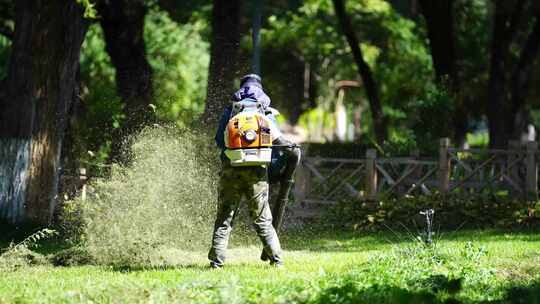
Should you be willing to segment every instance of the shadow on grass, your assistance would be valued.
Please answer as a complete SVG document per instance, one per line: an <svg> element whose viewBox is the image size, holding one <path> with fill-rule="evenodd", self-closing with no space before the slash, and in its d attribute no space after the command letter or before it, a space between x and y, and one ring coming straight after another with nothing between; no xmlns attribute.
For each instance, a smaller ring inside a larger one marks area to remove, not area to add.
<svg viewBox="0 0 540 304"><path fill-rule="evenodd" d="M348 282L343 285L330 287L321 291L317 297L309 303L317 304L340 303L376 303L380 304L384 303L421 304L449 304L453 303L490 304L540 304L540 281L527 286L518 286L512 287L504 291L504 296L502 300L488 301L477 301L468 299L464 297L460 297L459 293L461 288L461 280L449 280L443 276L436 276L427 279L429 288L417 290L409 290L395 286L375 285L365 288L360 287L353 282Z"/></svg>

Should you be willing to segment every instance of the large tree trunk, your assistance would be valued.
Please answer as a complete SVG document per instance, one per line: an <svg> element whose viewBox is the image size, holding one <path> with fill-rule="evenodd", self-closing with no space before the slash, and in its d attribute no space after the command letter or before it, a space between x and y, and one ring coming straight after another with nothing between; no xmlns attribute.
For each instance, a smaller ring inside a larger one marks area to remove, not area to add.
<svg viewBox="0 0 540 304"><path fill-rule="evenodd" d="M387 120L384 116L379 96L378 87L371 70L365 61L357 38L349 18L346 12L344 2L343 0L333 0L335 12L338 20L350 47L353 55L353 57L364 85L370 106L375 136L378 143L382 143L387 137Z"/></svg>
<svg viewBox="0 0 540 304"><path fill-rule="evenodd" d="M193 18L194 14L193 13L202 9L207 5L211 4L213 0L192 0L188 1L182 0L157 0L157 4L158 4L161 10L166 11L173 20L178 23L181 24L189 23Z"/></svg>
<svg viewBox="0 0 540 304"><path fill-rule="evenodd" d="M309 96L305 96L310 93L306 91L306 79L309 83L309 78L311 75L310 71L305 69L309 68L309 64L304 61L306 60L292 50L288 50L287 61L284 62L287 68L288 73L284 73L282 77L286 88L286 92L290 94L284 102L282 107L287 109L289 111L288 119L289 123L293 126L297 124L300 116L303 112L304 100L309 100Z"/></svg>
<svg viewBox="0 0 540 304"><path fill-rule="evenodd" d="M8 76L4 84L5 89L0 100L0 217L14 223L24 219L45 224L51 220L57 195L61 147L67 120L67 114L73 99L76 82L75 77L78 65L80 49L85 35L87 24L83 17L83 9L73 0L21 0L16 2L15 32Z"/></svg>
<svg viewBox="0 0 540 304"><path fill-rule="evenodd" d="M535 24L532 32L529 36L525 45L521 52L519 61L512 74L511 94L512 102L512 109L511 113L512 119L511 132L513 138L519 138L526 127L527 123L527 118L525 106L525 101L529 92L530 82L534 69L534 63L538 56L540 49L540 4L537 11Z"/></svg>
<svg viewBox="0 0 540 304"><path fill-rule="evenodd" d="M454 25L453 6L454 0L439 0L435 1L429 0L420 0L423 15L426 21L433 63L438 80L447 77L451 78L450 81L454 80L456 73L455 38Z"/></svg>
<svg viewBox="0 0 540 304"><path fill-rule="evenodd" d="M517 30L525 3L525 0L510 1L504 0L499 0L495 2L495 14L494 27L491 45L490 76L488 87L488 96L487 111L490 143L490 147L495 148L505 148L510 138L510 128L507 117L510 110L506 99L507 91L505 85L507 80L506 71L508 68L510 45Z"/></svg>
<svg viewBox="0 0 540 304"><path fill-rule="evenodd" d="M213 0L211 52L208 80L207 97L204 112L201 119L202 123L211 125L216 124L224 108L230 101L234 88L233 86L236 72L237 58L237 51L239 47L240 34L241 0Z"/></svg>
<svg viewBox="0 0 540 304"><path fill-rule="evenodd" d="M106 44L106 49L116 70L116 85L118 94L124 103L124 113L126 117L126 123L118 130L112 152L113 158L117 157L124 138L152 119L152 112L148 107L153 98L152 81L152 69L147 60L144 39L144 21L147 9L143 0L104 0L98 8L101 16L101 25L104 33Z"/></svg>
<svg viewBox="0 0 540 304"><path fill-rule="evenodd" d="M461 145L465 142L466 133L468 130L468 115L464 101L460 93L461 86L460 81L457 75L455 37L454 22L454 0L440 0L436 1L428 0L419 0L423 15L426 21L432 58L437 80L440 85L448 87L450 93L454 99L454 113L452 113L453 139L456 144Z"/></svg>

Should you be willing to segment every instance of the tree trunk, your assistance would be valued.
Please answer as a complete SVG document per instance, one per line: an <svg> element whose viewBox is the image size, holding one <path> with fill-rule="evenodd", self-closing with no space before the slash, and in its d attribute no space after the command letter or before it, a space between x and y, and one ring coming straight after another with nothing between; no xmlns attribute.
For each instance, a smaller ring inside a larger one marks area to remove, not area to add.
<svg viewBox="0 0 540 304"><path fill-rule="evenodd" d="M510 110L506 99L507 90L505 86L507 80L506 73L508 66L510 51L510 45L516 32L525 3L525 0L518 0L514 8L511 7L515 1L499 0L495 2L495 15L494 28L491 46L490 75L488 87L488 97L487 110L490 144L490 148L505 148L510 138L510 128L507 117Z"/></svg>
<svg viewBox="0 0 540 304"><path fill-rule="evenodd" d="M25 220L42 223L46 223L51 220L57 195L59 174L59 165L62 143L67 120L67 113L72 102L76 83L75 76L78 65L80 50L88 24L83 17L83 10L74 0L21 0L16 2L15 31L8 75L0 101L0 177L0 216L5 220L15 223Z"/></svg>
<svg viewBox="0 0 540 304"><path fill-rule="evenodd" d="M429 0L420 0L420 4L422 9L422 13L426 21L433 63L437 78L441 80L448 76L450 81L454 81L456 73L455 38L454 26L453 7L454 0L439 0L435 1Z"/></svg>
<svg viewBox="0 0 540 304"><path fill-rule="evenodd" d="M208 79L207 96L204 112L201 119L201 123L213 125L216 124L223 110L230 102L234 89L233 85L236 74L237 55L237 51L239 47L240 35L241 0L213 0L212 25L211 54Z"/></svg>
<svg viewBox="0 0 540 304"><path fill-rule="evenodd" d="M308 92L305 91L309 88L309 78L311 75L309 68L309 64L296 52L292 50L288 50L287 60L283 62L288 72L282 74L282 79L288 98L282 101L283 110L287 109L289 113L288 117L288 121L292 127L297 124L300 116L304 110L304 100L309 100Z"/></svg>
<svg viewBox="0 0 540 304"><path fill-rule="evenodd" d="M460 80L457 75L455 37L454 22L454 0L440 0L436 1L428 0L419 0L423 15L426 21L431 52L432 59L436 75L437 81L441 86L447 86L450 94L453 96L455 109L452 114L453 136L453 142L460 146L464 144L467 130L468 132L468 113L466 109L466 105L460 95L461 85Z"/></svg>
<svg viewBox="0 0 540 304"><path fill-rule="evenodd" d="M107 51L116 70L116 86L118 95L123 99L126 122L118 131L113 145L112 158L117 158L124 139L130 134L152 119L152 112L148 107L153 98L152 81L152 69L147 60L144 39L144 21L147 10L143 0L105 0L98 8L101 17L100 21L104 33Z"/></svg>
<svg viewBox="0 0 540 304"><path fill-rule="evenodd" d="M364 85L370 106L375 136L378 143L382 143L387 137L387 120L384 116L379 96L377 84L370 68L365 61L357 38L351 23L345 9L344 0L333 0L335 12L338 20L350 47L353 55L353 57Z"/></svg>
<svg viewBox="0 0 540 304"><path fill-rule="evenodd" d="M193 19L194 15L193 13L204 9L204 7L212 2L211 0L193 0L189 1L181 0L156 0L157 4L160 8L162 10L167 12L171 19L180 24L184 24L188 23Z"/></svg>
<svg viewBox="0 0 540 304"><path fill-rule="evenodd" d="M513 138L519 138L526 127L527 123L525 104L525 100L529 92L530 82L534 69L534 63L538 56L540 49L540 6L539 6L534 27L532 32L529 36L525 45L521 52L519 61L513 72L511 81L512 99L512 109L511 114L512 118L511 133Z"/></svg>

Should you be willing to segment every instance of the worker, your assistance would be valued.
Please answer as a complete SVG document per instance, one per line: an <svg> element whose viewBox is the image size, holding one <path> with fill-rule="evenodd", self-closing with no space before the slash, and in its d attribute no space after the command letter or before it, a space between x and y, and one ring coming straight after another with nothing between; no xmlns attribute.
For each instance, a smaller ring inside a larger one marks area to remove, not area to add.
<svg viewBox="0 0 540 304"><path fill-rule="evenodd" d="M263 244L263 255L266 260L270 261L270 265L278 267L283 266L282 251L278 236L272 223L273 219L270 207L268 202L269 190L267 170L266 166L256 166L236 167L232 166L230 161L222 152L222 169L219 182L219 198L217 215L215 222L211 248L208 255L211 268L220 268L224 266L229 237L232 230L234 216L238 211L241 199L245 196L247 200L247 205L256 231ZM261 79L258 75L250 74L243 77L240 84L240 88L233 96L234 101L252 100L261 104L265 113L270 104L270 99L263 91ZM226 148L224 134L232 112L232 107L227 107L222 116L215 139L218 147L224 152ZM275 126L271 128L273 132L272 136L282 137Z"/></svg>

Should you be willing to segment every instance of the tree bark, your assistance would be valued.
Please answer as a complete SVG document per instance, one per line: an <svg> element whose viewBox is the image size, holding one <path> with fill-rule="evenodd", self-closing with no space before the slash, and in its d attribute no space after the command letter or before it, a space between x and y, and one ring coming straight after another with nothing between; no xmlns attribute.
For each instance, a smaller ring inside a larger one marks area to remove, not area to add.
<svg viewBox="0 0 540 304"><path fill-rule="evenodd" d="M106 45L106 49L116 70L116 84L117 92L124 104L125 123L119 130L113 145L112 158L116 158L120 152L120 148L125 137L138 129L143 125L151 120L153 115L148 106L152 101L153 96L152 81L152 69L146 57L144 37L144 21L147 9L143 0L104 0L98 8L101 17L100 21L104 34Z"/></svg>
<svg viewBox="0 0 540 304"><path fill-rule="evenodd" d="M536 14L536 19L534 27L526 42L526 43L520 54L519 61L512 74L511 83L512 112L511 110L512 124L510 133L513 138L519 138L527 124L525 101L529 92L530 82L534 69L534 63L538 56L540 49L540 5Z"/></svg>
<svg viewBox="0 0 540 304"><path fill-rule="evenodd" d="M465 104L460 94L461 84L458 76L456 63L457 59L456 54L454 8L454 0L440 0L436 1L428 0L419 0L420 4L427 27L432 59L437 81L442 86L446 86L454 100L454 110L451 123L453 126L452 134L453 142L460 146L464 144L468 127L468 115Z"/></svg>
<svg viewBox="0 0 540 304"><path fill-rule="evenodd" d="M443 79L448 76L452 82L455 78L456 72L455 40L453 8L454 0L439 0L435 1L429 0L420 0L420 4L422 9L422 13L426 21L431 52L436 75L438 79Z"/></svg>
<svg viewBox="0 0 540 304"><path fill-rule="evenodd" d="M332 0L337 18L350 47L359 73L364 85L370 106L375 136L378 143L382 143L387 137L387 120L383 113L376 81L370 68L365 61L357 38L350 20L346 12L344 2L343 0Z"/></svg>
<svg viewBox="0 0 540 304"><path fill-rule="evenodd" d="M505 148L510 138L510 127L506 117L510 110L506 99L507 90L505 86L507 79L506 72L510 54L510 45L517 30L526 0L509 1L505 0L499 0L495 2L495 16L493 34L491 45L490 76L488 86L488 95L487 110L490 145L491 148ZM511 7L515 2L515 8Z"/></svg>
<svg viewBox="0 0 540 304"><path fill-rule="evenodd" d="M0 100L0 177L0 217L13 223L25 220L42 223L46 223L51 220L57 195L59 175L59 166L62 143L66 126L68 110L72 102L76 83L75 77L79 59L80 50L87 28L87 23L83 16L83 9L73 0L21 0L16 2L15 13L15 31L8 74Z"/></svg>
<svg viewBox="0 0 540 304"><path fill-rule="evenodd" d="M239 47L240 35L241 0L213 0L212 23L211 54L208 79L207 96L204 113L201 118L201 123L206 124L215 125L217 122L223 110L229 103L234 90L233 86L236 72L237 58L237 51Z"/></svg>
<svg viewBox="0 0 540 304"><path fill-rule="evenodd" d="M296 52L292 50L287 50L286 61L283 62L286 67L286 72L282 72L281 77L287 93L287 99L283 100L282 110L288 111L288 121L292 127L297 124L300 116L303 112L304 103L301 101L309 100L309 90L307 93L305 89L309 89L311 72L309 69L309 64Z"/></svg>

